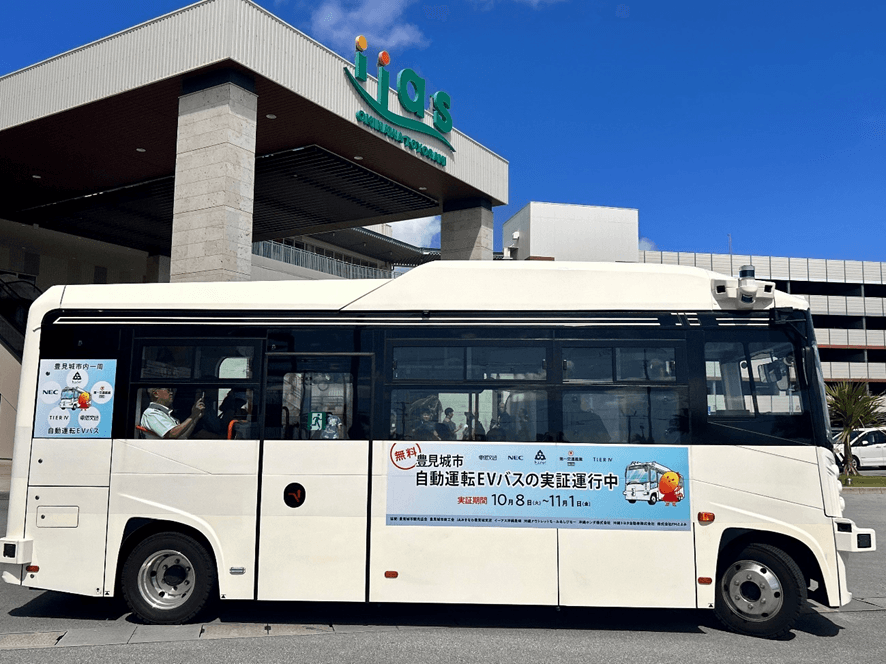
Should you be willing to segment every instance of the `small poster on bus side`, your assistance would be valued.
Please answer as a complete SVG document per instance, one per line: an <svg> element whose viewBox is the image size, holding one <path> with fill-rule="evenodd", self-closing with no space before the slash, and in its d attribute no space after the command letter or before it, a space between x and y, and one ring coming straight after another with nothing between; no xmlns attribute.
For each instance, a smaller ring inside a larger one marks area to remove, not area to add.
<svg viewBox="0 0 886 664"><path fill-rule="evenodd" d="M420 526L500 527L686 531L691 529L687 447L646 445L530 444L451 443L435 441L401 441L390 443L387 478L387 526Z"/></svg>
<svg viewBox="0 0 886 664"><path fill-rule="evenodd" d="M116 360L81 360L41 360L33 436L39 438L111 438L111 431L116 371Z"/></svg>

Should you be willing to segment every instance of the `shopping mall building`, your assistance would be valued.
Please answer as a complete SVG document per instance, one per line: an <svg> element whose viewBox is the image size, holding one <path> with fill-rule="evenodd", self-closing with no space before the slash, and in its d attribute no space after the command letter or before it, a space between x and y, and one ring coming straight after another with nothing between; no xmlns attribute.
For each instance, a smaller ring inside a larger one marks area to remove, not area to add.
<svg viewBox="0 0 886 664"><path fill-rule="evenodd" d="M206 0L0 78L0 158L5 194L0 200L0 460L11 456L24 321L28 300L55 284L391 277L395 266L414 266L433 259L493 259L493 208L508 203L508 162L457 129L459 103L442 90L432 90L408 63L384 66L372 46L346 60L248 0ZM639 251L637 210L531 203L505 224L503 259L608 260L692 264L735 275L741 264L755 263L758 277L774 279L781 288L809 297L819 331L826 376L867 381L876 393L886 386L886 268L880 263ZM441 248L414 247L391 237L391 222L440 215Z"/></svg>

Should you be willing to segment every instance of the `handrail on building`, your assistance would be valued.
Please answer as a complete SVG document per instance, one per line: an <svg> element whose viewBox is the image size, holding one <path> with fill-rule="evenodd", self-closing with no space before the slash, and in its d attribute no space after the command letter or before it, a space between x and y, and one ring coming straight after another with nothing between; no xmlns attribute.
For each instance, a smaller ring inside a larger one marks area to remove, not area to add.
<svg viewBox="0 0 886 664"><path fill-rule="evenodd" d="M253 254L274 260L335 276L350 279L390 279L396 276L393 271L356 265L277 242L268 240L253 243Z"/></svg>

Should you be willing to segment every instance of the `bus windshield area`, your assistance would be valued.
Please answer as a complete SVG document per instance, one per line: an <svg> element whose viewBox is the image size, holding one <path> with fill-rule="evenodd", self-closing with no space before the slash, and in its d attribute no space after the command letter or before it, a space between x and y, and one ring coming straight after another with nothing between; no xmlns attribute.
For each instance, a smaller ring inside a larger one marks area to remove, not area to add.
<svg viewBox="0 0 886 664"><path fill-rule="evenodd" d="M747 432L755 431L763 435L812 442L808 389L799 380L796 348L780 334L773 332L770 339L764 341L734 340L713 341L705 343L705 356L707 395L707 412L710 424L729 422L729 427Z"/></svg>

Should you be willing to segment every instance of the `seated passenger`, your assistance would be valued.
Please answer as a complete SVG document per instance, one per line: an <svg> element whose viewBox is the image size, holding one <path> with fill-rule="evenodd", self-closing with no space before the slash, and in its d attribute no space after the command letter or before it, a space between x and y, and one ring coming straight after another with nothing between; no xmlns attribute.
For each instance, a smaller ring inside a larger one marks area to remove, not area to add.
<svg viewBox="0 0 886 664"><path fill-rule="evenodd" d="M436 422L433 421L433 412L429 409L424 409L421 414L421 420L418 426L412 432L412 439L419 440L442 440Z"/></svg>
<svg viewBox="0 0 886 664"><path fill-rule="evenodd" d="M564 439L569 442L590 443L606 443L611 442L611 437L601 417L592 410L590 400L587 395L572 395L568 400L564 400L564 415L565 423Z"/></svg>
<svg viewBox="0 0 886 664"><path fill-rule="evenodd" d="M148 437L183 439L188 438L203 415L205 411L204 401L202 396L196 399L191 409L190 415L184 422L180 422L173 417L171 408L174 400L175 389L166 387L147 388L152 401L142 414L140 424Z"/></svg>

